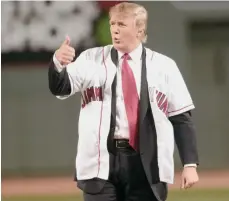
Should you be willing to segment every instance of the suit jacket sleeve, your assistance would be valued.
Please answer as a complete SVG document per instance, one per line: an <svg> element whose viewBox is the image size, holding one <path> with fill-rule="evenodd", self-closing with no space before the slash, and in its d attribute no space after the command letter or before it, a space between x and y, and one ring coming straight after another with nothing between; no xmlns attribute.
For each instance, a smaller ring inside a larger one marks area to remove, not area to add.
<svg viewBox="0 0 229 201"><path fill-rule="evenodd" d="M77 92L81 90L83 84L85 79L87 69L90 64L86 58L86 53L82 52L76 60L65 67L63 68L59 62L57 60L54 55L49 65L48 76L49 84L49 88L52 94L56 96L60 99L64 99L69 97Z"/></svg>
<svg viewBox="0 0 229 201"><path fill-rule="evenodd" d="M168 79L169 88L168 105L168 115L174 129L174 133L175 139L177 145L181 160L183 165L190 164L198 164L197 146L196 139L196 132L191 116L191 110L195 108L190 94L188 89L179 69L174 61L172 61L169 66Z"/></svg>
<svg viewBox="0 0 229 201"><path fill-rule="evenodd" d="M191 115L191 111L188 111L181 114L170 117L169 118L173 126L174 130L174 135L175 139L178 149L182 164L184 165L187 164L199 164L198 153L197 148L196 135L196 131Z"/></svg>
<svg viewBox="0 0 229 201"><path fill-rule="evenodd" d="M49 65L48 75L49 87L50 90L53 95L57 96L61 96L70 95L71 93L71 86L68 74L65 67L62 71L59 72L56 67L53 61L54 60L52 60Z"/></svg>

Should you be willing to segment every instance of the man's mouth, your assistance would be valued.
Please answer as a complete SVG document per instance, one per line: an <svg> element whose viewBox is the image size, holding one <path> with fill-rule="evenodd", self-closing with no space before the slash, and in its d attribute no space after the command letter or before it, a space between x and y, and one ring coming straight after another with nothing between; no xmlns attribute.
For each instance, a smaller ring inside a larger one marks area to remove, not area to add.
<svg viewBox="0 0 229 201"><path fill-rule="evenodd" d="M120 43L120 40L118 38L114 38L114 42L116 43Z"/></svg>

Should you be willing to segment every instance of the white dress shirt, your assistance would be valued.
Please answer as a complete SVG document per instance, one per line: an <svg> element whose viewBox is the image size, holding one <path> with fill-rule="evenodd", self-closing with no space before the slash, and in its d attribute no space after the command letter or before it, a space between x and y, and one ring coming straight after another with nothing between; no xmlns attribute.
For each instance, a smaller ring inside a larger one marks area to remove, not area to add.
<svg viewBox="0 0 229 201"><path fill-rule="evenodd" d="M122 77L121 73L122 67L123 58L121 57L125 54L118 51L118 58L119 60L117 68L117 77L116 98L116 126L114 136L114 138L119 139L129 139L129 129L127 117L126 113L124 100L122 88ZM140 44L137 48L130 53L129 52L130 59L127 61L129 65L133 72L136 84L137 90L139 97L140 97L141 74L142 64L141 58L142 52L142 44Z"/></svg>

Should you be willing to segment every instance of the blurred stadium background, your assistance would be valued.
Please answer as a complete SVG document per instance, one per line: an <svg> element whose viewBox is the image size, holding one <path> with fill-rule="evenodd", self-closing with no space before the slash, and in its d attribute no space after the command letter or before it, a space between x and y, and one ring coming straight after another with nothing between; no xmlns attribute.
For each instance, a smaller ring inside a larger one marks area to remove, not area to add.
<svg viewBox="0 0 229 201"><path fill-rule="evenodd" d="M69 2L39 1L10 1L1 3L1 23L2 99L2 133L1 137L2 155L2 198L6 201L49 200L78 201L82 199L81 194L77 189L73 180L75 158L77 143L77 130L80 96L78 95L64 101L57 100L48 90L48 64L54 52L64 39L66 34L70 35L72 45L76 48L77 55L86 48L105 45L110 43L108 16L108 8L116 2L97 1L87 2L73 1ZM195 188L186 192L179 191L179 173L182 167L176 150L175 157L177 177L169 195L169 201L225 201L229 199L229 115L229 2L151 2L138 2L146 7L149 13L148 36L147 47L172 57L177 63L185 79L194 101L196 108L193 116L198 130L198 145L200 156L200 182Z"/></svg>

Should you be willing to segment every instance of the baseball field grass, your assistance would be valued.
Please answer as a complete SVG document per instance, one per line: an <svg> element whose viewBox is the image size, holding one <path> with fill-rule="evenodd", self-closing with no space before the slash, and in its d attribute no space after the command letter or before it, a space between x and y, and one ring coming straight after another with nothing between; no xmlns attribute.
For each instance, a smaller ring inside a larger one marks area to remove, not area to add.
<svg viewBox="0 0 229 201"><path fill-rule="evenodd" d="M186 191L174 190L170 190L169 195L167 201L229 201L229 189L199 189L197 190L190 190ZM60 196L60 195L57 196L53 195L53 196L49 195L43 196L44 195L34 196L12 196L2 197L2 201L83 201L82 196L81 194L76 194L74 195L64 195Z"/></svg>

